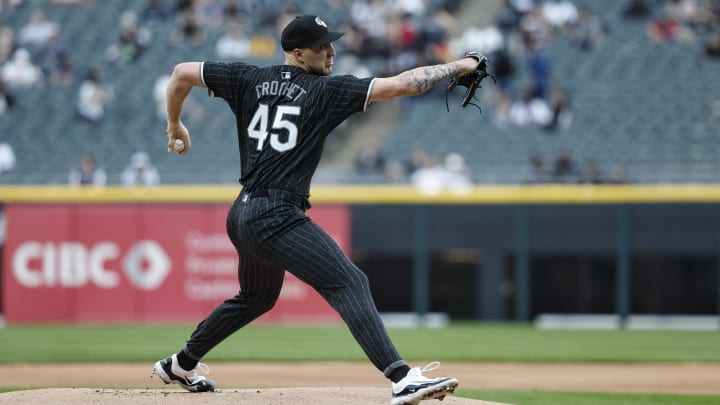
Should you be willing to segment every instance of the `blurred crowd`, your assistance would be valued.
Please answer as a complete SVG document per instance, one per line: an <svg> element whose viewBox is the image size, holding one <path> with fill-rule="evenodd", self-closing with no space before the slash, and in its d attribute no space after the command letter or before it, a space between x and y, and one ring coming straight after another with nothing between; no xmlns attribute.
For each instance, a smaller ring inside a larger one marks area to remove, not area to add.
<svg viewBox="0 0 720 405"><path fill-rule="evenodd" d="M0 2L0 15L7 17L30 9L28 21L0 25L0 114L12 114L15 99L27 89L50 91L57 87L75 89L74 114L79 123L99 126L112 111L116 99L115 85L102 68L108 64L134 64L143 59L154 43L164 47L212 49L213 54L202 53L202 58L218 60L249 60L255 63L277 63L281 52L278 42L278 34L288 21L297 15L309 12L321 13L329 25L348 34L336 45L344 56L337 61L335 74L349 73L361 76L390 74L416 65L440 62L446 59L446 25L452 22L451 12L443 6L457 2L451 0L438 2L430 8L428 0L320 0L305 2L266 0L147 0L141 8L130 7L119 15L116 27L107 27L118 33L114 40L101 46L96 61L80 58L64 34L62 22L47 13L48 5L73 8L90 13L103 6L100 0L13 0ZM127 185L129 176L91 175L87 173L100 164L90 149L69 175L69 183L79 185L103 185L110 179L117 179ZM159 67L152 93L158 120L165 119L165 90L171 66ZM186 113L190 121L199 121L206 116L201 105L191 98L187 100ZM10 170L14 165L7 164L4 170Z"/></svg>
<svg viewBox="0 0 720 405"><path fill-rule="evenodd" d="M550 134L572 128L574 117L571 95L560 79L552 75L553 63L547 49L560 40L582 51L591 52L605 41L615 22L602 20L589 8L578 6L571 0L506 0L497 18L459 28L458 0L317 0L304 2L272 0L147 0L141 8L124 10L116 22L117 37L97 50L104 62L84 60L78 56L64 34L62 22L47 14L45 4L91 11L101 6L102 0L1 0L0 15L12 17L17 10L32 8L27 21L0 25L0 116L12 113L17 97L29 88L72 88L77 96L71 101L77 121L98 126L112 110L116 95L113 81L102 68L103 63L132 64L143 59L150 45L211 48L214 53L203 58L219 60L247 60L267 64L277 62L279 53L278 34L286 23L296 15L319 10L329 25L347 34L337 42L338 54L334 74L343 74L388 76L417 66L451 61L470 49L489 55L492 71L498 79L489 113L492 124L500 128L538 127ZM720 0L622 0L626 3L617 19L646 24L648 41L659 42L704 41L704 57L713 58L720 56ZM459 149L444 156L430 156L412 165L390 161L383 153L381 140L360 150L355 163L357 172L384 176L395 181L412 182L441 167L447 172L461 173L465 183L470 183L473 175L463 162L466 158ZM165 90L170 66L158 67L156 84L150 90L158 120L164 120ZM189 120L200 121L207 116L200 105L189 98L186 110ZM593 157L587 157L588 172L621 173L623 168L592 169ZM619 181L620 175L602 174L596 182ZM539 171L536 155L529 158L531 172ZM537 178L553 182L560 178L546 174ZM434 176L453 179L456 175ZM0 173L14 166L6 164ZM527 75L530 81L518 79ZM570 179L584 176L562 176Z"/></svg>
<svg viewBox="0 0 720 405"><path fill-rule="evenodd" d="M616 20L604 20L594 14L590 8L578 6L571 0L506 0L502 11L493 22L466 27L460 35L448 39L441 47L448 55L456 56L467 50L477 50L489 56L493 72L498 80L491 120L493 125L503 128L537 127L550 134L571 128L574 119L571 103L571 96L563 85L562 79L552 75L553 62L547 51L548 47L559 41L585 52L591 52L603 43L612 31L613 24L632 23L646 24L647 40L654 42L683 42L704 41L704 57L717 58L720 54L720 0L627 0ZM529 168L525 181L534 184L557 183L583 183L587 184L620 183L627 181L624 167L617 165L601 168L595 156L588 156L579 161L571 149L562 149L554 156L532 155L528 157ZM383 166L374 166L375 173L383 173L393 179L414 179L417 172L453 171L437 157L417 158L428 155L427 151L412 150L410 160L421 162L416 165L405 166L404 174L398 177L397 162L388 162L379 146L375 145L370 149L362 150L355 165L360 173L369 172L365 164L368 155L374 155L373 162L384 162ZM455 156L463 157L457 151L445 155L445 162ZM467 181L473 178L464 168ZM530 80L518 80L526 75Z"/></svg>

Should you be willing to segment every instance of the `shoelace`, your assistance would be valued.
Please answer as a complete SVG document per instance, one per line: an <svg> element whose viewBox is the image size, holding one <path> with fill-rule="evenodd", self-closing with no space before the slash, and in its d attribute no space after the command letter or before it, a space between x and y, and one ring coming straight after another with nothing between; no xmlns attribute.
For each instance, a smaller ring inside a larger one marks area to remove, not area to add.
<svg viewBox="0 0 720 405"><path fill-rule="evenodd" d="M432 362L424 366L421 370L421 372L431 371L436 369L440 367L441 363L438 361L434 361L436 362Z"/></svg>
<svg viewBox="0 0 720 405"><path fill-rule="evenodd" d="M428 364L421 368L420 367L410 368L412 369L408 372L408 376L419 377L430 380L431 378L426 377L422 374L425 372L430 371L437 369L440 365L440 362L435 361Z"/></svg>
<svg viewBox="0 0 720 405"><path fill-rule="evenodd" d="M207 364L199 362L196 369L200 369L205 374L209 374L210 372L209 366ZM439 366L439 363L438 364Z"/></svg>
<svg viewBox="0 0 720 405"><path fill-rule="evenodd" d="M190 371L189 378L193 380L197 378L204 378L202 379L206 378L202 376L198 376L197 372L198 370L202 371L206 375L210 373L210 371L209 366L204 363L199 362L196 367L196 368Z"/></svg>

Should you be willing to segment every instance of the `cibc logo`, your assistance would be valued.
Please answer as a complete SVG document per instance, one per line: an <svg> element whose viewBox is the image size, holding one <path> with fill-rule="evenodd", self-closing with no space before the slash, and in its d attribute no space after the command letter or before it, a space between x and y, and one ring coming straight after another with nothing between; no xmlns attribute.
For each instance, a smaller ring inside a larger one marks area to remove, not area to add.
<svg viewBox="0 0 720 405"><path fill-rule="evenodd" d="M135 243L121 256L120 249L116 243L107 241L97 243L91 246L76 242L62 242L58 243L30 241L23 243L15 250L12 260L12 269L15 279L21 285L28 288L49 287L82 287L88 285L109 289L118 287L120 283L120 273L123 273L129 282L136 287L143 290L152 290L158 288L169 274L171 266L170 260L164 250L157 242L150 240L142 240ZM120 259L121 269L109 268L108 262Z"/></svg>

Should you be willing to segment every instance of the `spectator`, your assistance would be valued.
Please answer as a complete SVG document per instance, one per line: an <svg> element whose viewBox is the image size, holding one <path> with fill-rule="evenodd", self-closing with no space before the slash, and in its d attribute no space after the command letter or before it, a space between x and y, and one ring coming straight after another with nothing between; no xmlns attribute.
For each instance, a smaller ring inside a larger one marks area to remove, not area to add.
<svg viewBox="0 0 720 405"><path fill-rule="evenodd" d="M372 71L366 66L362 62L362 61L352 54L349 54L344 56L335 62L334 70L334 74L339 75L353 75L357 77L369 77L373 75Z"/></svg>
<svg viewBox="0 0 720 405"><path fill-rule="evenodd" d="M431 165L432 158L428 155L426 151L420 147L416 146L413 146L408 159L404 164L406 175L411 176L415 172L420 169L427 166Z"/></svg>
<svg viewBox="0 0 720 405"><path fill-rule="evenodd" d="M389 182L397 184L402 184L407 182L406 168L402 162L392 160L388 162L387 167L385 173L385 177Z"/></svg>
<svg viewBox="0 0 720 405"><path fill-rule="evenodd" d="M5 114L13 107L15 103L15 99L13 95L6 89L4 82L0 79L0 116Z"/></svg>
<svg viewBox="0 0 720 405"><path fill-rule="evenodd" d="M3 140L0 135L0 174L13 170L15 166L16 160L14 152L11 146Z"/></svg>
<svg viewBox="0 0 720 405"><path fill-rule="evenodd" d="M511 93L502 91L497 94L494 106L493 117L493 124L500 128L505 128L510 121L510 113L514 105Z"/></svg>
<svg viewBox="0 0 720 405"><path fill-rule="evenodd" d="M72 186L90 186L101 187L105 186L107 177L105 171L101 168L97 166L95 159L91 154L86 154L81 159L79 167L72 169L69 175L69 184Z"/></svg>
<svg viewBox="0 0 720 405"><path fill-rule="evenodd" d="M166 93L167 85L170 78L171 73L171 69L168 71L166 71L156 78L153 88L153 98L155 102L156 108L156 114L158 118L164 121L167 115L166 106L166 99L167 101Z"/></svg>
<svg viewBox="0 0 720 405"><path fill-rule="evenodd" d="M279 2L275 0L258 0L247 2L252 4L246 5L246 9L252 14L255 19L254 23L261 27L276 27L282 14L292 10L292 17L300 14L299 1L285 1ZM278 3L284 3L284 9L280 8Z"/></svg>
<svg viewBox="0 0 720 405"><path fill-rule="evenodd" d="M415 17L419 17L425 14L426 10L426 1L422 0L394 0L391 6L394 12L400 15L406 14Z"/></svg>
<svg viewBox="0 0 720 405"><path fill-rule="evenodd" d="M519 15L523 15L532 12L533 9L535 9L535 0L507 0L507 4L510 9L515 13Z"/></svg>
<svg viewBox="0 0 720 405"><path fill-rule="evenodd" d="M461 55L468 50L475 50L488 55L503 48L504 40L501 32L499 28L496 24L486 24L482 26L470 26L464 30L461 37L451 41L451 47L454 53Z"/></svg>
<svg viewBox="0 0 720 405"><path fill-rule="evenodd" d="M465 194L471 189L472 183L469 170L465 164L464 158L459 153L451 153L445 156L445 168L447 172L446 182L445 186L450 192L458 194Z"/></svg>
<svg viewBox="0 0 720 405"><path fill-rule="evenodd" d="M101 77L95 70L91 70L87 75L85 79L81 84L78 93L77 108L77 112L80 117L92 123L98 124L104 117L106 106L112 97L112 89L104 86Z"/></svg>
<svg viewBox="0 0 720 405"><path fill-rule="evenodd" d="M647 0L630 0L627 6L622 10L622 16L628 19L635 19L642 20L647 18L651 16L651 11L647 3Z"/></svg>
<svg viewBox="0 0 720 405"><path fill-rule="evenodd" d="M0 30L0 65L10 60L12 56L16 49L16 45L15 34L11 26L3 26Z"/></svg>
<svg viewBox="0 0 720 405"><path fill-rule="evenodd" d="M439 9L422 19L420 25L420 49L428 55L430 63L443 63L453 59L458 54L452 54L449 48L448 37L449 30L458 25L452 15L445 10Z"/></svg>
<svg viewBox="0 0 720 405"><path fill-rule="evenodd" d="M423 163L423 166L418 167L410 176L411 184L418 188L422 193L430 195L436 195L441 193L445 186L447 172L445 168L435 159L429 156Z"/></svg>
<svg viewBox="0 0 720 405"><path fill-rule="evenodd" d="M149 25L158 25L163 23L167 20L168 15L163 5L162 0L148 0L140 15L140 18L143 23Z"/></svg>
<svg viewBox="0 0 720 405"><path fill-rule="evenodd" d="M446 156L444 164L441 164L434 159L430 158L426 161L424 166L412 173L410 180L413 185L419 189L422 193L430 195L436 195L446 191L462 194L467 192L472 185L466 168L462 156L456 153L451 153Z"/></svg>
<svg viewBox="0 0 720 405"><path fill-rule="evenodd" d="M50 85L55 86L68 86L74 83L76 79L76 71L75 66L68 52L64 51L54 54L54 60L49 61L47 74Z"/></svg>
<svg viewBox="0 0 720 405"><path fill-rule="evenodd" d="M541 7L543 18L552 28L555 32L564 32L569 27L576 23L579 17L577 7L570 0L546 0Z"/></svg>
<svg viewBox="0 0 720 405"><path fill-rule="evenodd" d="M136 61L142 55L150 40L151 35L149 30L139 26L137 14L133 11L129 10L122 13L120 20L120 35L116 42L108 47L106 54L107 59L113 61L119 60L123 62L129 62Z"/></svg>
<svg viewBox="0 0 720 405"><path fill-rule="evenodd" d="M565 91L561 90L557 90L552 93L551 112L551 118L549 122L543 126L547 131L562 130L569 128L572 123L573 116L569 109L567 95Z"/></svg>
<svg viewBox="0 0 720 405"><path fill-rule="evenodd" d="M212 30L220 26L224 20L224 9L225 7L216 0L193 0L193 12L199 24L202 26Z"/></svg>
<svg viewBox="0 0 720 405"><path fill-rule="evenodd" d="M368 139L356 158L354 164L357 173L366 174L384 174L386 167L386 162L385 157L380 147L379 142L374 139Z"/></svg>
<svg viewBox="0 0 720 405"><path fill-rule="evenodd" d="M506 0L505 2L506 7L499 13L498 20L499 25L503 31L512 31L518 29L523 16L531 12L535 9L535 4L534 0Z"/></svg>
<svg viewBox="0 0 720 405"><path fill-rule="evenodd" d="M160 177L158 172L155 167L151 164L150 157L146 152L138 151L132 155L129 163L121 174L122 183L126 186L154 186L160 184Z"/></svg>
<svg viewBox="0 0 720 405"><path fill-rule="evenodd" d="M352 3L350 10L350 23L358 29L358 33L360 37L360 51L359 56L377 56L382 57L387 56L389 49L388 37L390 30L388 26L388 7L384 2L377 0L359 0Z"/></svg>
<svg viewBox="0 0 720 405"><path fill-rule="evenodd" d="M494 54L489 56L492 61L493 72L497 81L497 96L495 100L493 122L496 126L503 127L508 123L510 108L512 104L513 83L516 68L511 56L507 49L503 48L498 51Z"/></svg>
<svg viewBox="0 0 720 405"><path fill-rule="evenodd" d="M253 36L250 40L250 56L257 58L270 58L276 55L276 51L278 47L278 44L274 38L268 35L262 34Z"/></svg>
<svg viewBox="0 0 720 405"><path fill-rule="evenodd" d="M192 10L182 11L178 20L176 30L173 35L173 39L177 42L182 43L188 43L192 46L199 46L205 43L207 35L203 27L199 23L193 11Z"/></svg>
<svg viewBox="0 0 720 405"><path fill-rule="evenodd" d="M27 88L35 86L41 83L42 74L40 69L31 62L30 58L30 54L25 48L18 48L13 55L12 59L3 66L0 72L0 78L8 87L15 88Z"/></svg>
<svg viewBox="0 0 720 405"><path fill-rule="evenodd" d="M400 49L409 50L416 50L420 41L420 33L418 27L413 19L413 15L409 13L405 13L401 17L396 33L396 44Z"/></svg>
<svg viewBox="0 0 720 405"><path fill-rule="evenodd" d="M531 40L529 51L530 53L528 62L529 66L532 83L532 90L536 97L540 97L544 98L548 96L550 81L550 60L547 54L545 44L540 42L537 40Z"/></svg>
<svg viewBox="0 0 720 405"><path fill-rule="evenodd" d="M518 26L518 33L523 46L527 50L532 51L538 48L544 47L547 42L551 39L551 31L548 25L544 20L540 9L538 7L532 11L523 15L520 19Z"/></svg>
<svg viewBox="0 0 720 405"><path fill-rule="evenodd" d="M532 90L528 90L523 98L512 102L508 114L508 121L513 124L519 126L529 126L534 125L542 127L546 126L552 122L552 112L546 101Z"/></svg>
<svg viewBox="0 0 720 405"><path fill-rule="evenodd" d="M164 122L167 118L166 103L166 91L168 82L172 71L172 67L158 76L154 82L153 91L153 97L156 107L155 111L158 118ZM184 112L190 121L198 121L202 119L204 115L204 107L192 98L189 96L185 101Z"/></svg>
<svg viewBox="0 0 720 405"><path fill-rule="evenodd" d="M54 35L48 42L42 54L42 59L41 66L47 81L52 86L66 86L72 84L75 80L75 67L68 51L58 35Z"/></svg>
<svg viewBox="0 0 720 405"><path fill-rule="evenodd" d="M215 51L219 58L229 60L235 60L247 58L251 51L251 41L247 38L242 25L238 22L227 23L225 32L218 40L215 47Z"/></svg>
<svg viewBox="0 0 720 405"><path fill-rule="evenodd" d="M683 24L686 24L691 26L695 26L701 22L701 13L696 1L694 0L669 0L666 5L666 12L669 17Z"/></svg>
<svg viewBox="0 0 720 405"><path fill-rule="evenodd" d="M46 20L45 15L42 9L36 9L32 14L29 22L19 31L18 39L20 46L35 50L39 50L43 49L52 36L58 35L59 29L58 25L56 23Z"/></svg>
<svg viewBox="0 0 720 405"><path fill-rule="evenodd" d="M500 93L512 93L512 81L515 75L515 65L511 56L506 48L502 48L493 55L491 57L492 62L491 64L493 69L492 71L497 81L497 86Z"/></svg>
<svg viewBox="0 0 720 405"><path fill-rule="evenodd" d="M720 32L720 1L713 1L709 2L705 2L704 7L701 8L700 19L702 24L709 30L716 32Z"/></svg>
<svg viewBox="0 0 720 405"><path fill-rule="evenodd" d="M545 163L542 157L538 155L533 155L530 159L530 172L528 176L527 182L533 184L544 184L550 182L550 178L547 172L546 168Z"/></svg>
<svg viewBox="0 0 720 405"><path fill-rule="evenodd" d="M18 7L22 4L23 0L0 0L0 12L3 13L10 14Z"/></svg>
<svg viewBox="0 0 720 405"><path fill-rule="evenodd" d="M223 20L223 24L237 23L241 23L241 11L239 6L236 0L226 0L222 10Z"/></svg>
<svg viewBox="0 0 720 405"><path fill-rule="evenodd" d="M591 50L603 40L604 35L601 23L587 8L581 8L579 14L578 22L571 28L568 34L570 42L574 44L583 50Z"/></svg>
<svg viewBox="0 0 720 405"><path fill-rule="evenodd" d="M574 183L578 182L578 175L575 162L570 151L564 150L558 154L555 161L552 175L552 179L554 182L565 183Z"/></svg>
<svg viewBox="0 0 720 405"><path fill-rule="evenodd" d="M178 14L182 14L189 11L192 11L193 0L175 0L175 12Z"/></svg>
<svg viewBox="0 0 720 405"><path fill-rule="evenodd" d="M709 37L706 44L705 51L706 56L716 58L720 57L720 33L712 33Z"/></svg>
<svg viewBox="0 0 720 405"><path fill-rule="evenodd" d="M673 41L677 39L680 33L681 27L677 20L675 20L666 15L659 18L655 19L649 24L647 32L649 38L657 42Z"/></svg>

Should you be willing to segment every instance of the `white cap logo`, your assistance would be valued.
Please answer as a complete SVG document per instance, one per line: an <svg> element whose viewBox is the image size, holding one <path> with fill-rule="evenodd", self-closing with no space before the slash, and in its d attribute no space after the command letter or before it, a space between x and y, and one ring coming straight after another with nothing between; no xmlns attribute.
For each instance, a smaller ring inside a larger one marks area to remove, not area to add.
<svg viewBox="0 0 720 405"><path fill-rule="evenodd" d="M316 24L317 24L326 28L328 28L326 24L320 17L316 17L315 20Z"/></svg>

